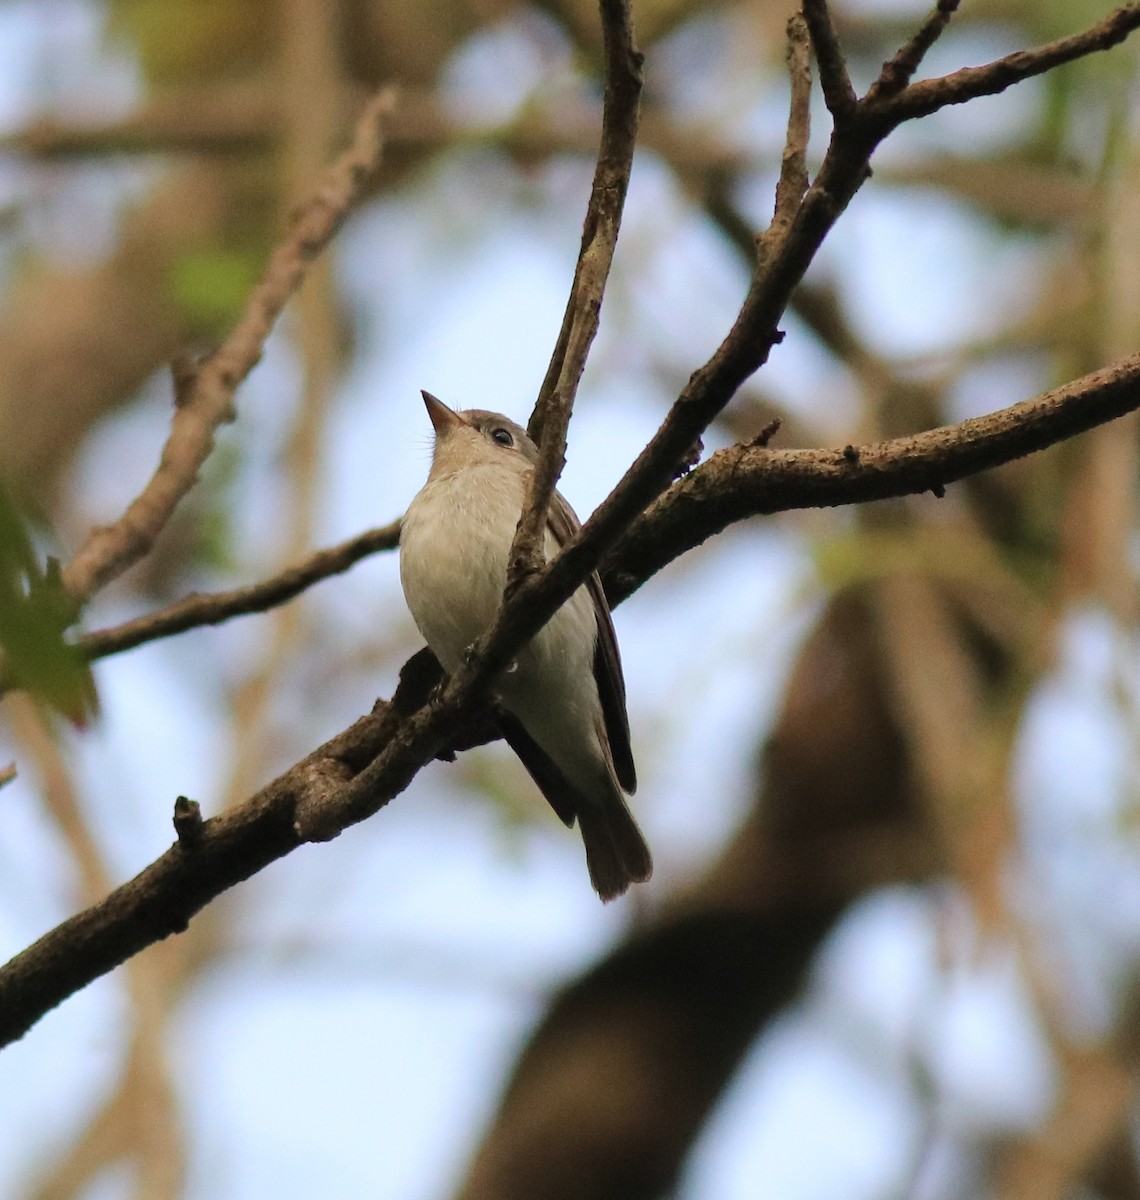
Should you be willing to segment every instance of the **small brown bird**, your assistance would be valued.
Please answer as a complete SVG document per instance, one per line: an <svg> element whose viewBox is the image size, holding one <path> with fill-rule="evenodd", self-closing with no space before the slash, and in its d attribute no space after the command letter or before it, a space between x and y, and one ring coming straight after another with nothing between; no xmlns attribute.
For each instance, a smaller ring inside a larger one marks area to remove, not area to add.
<svg viewBox="0 0 1140 1200"><path fill-rule="evenodd" d="M502 733L564 824L580 824L591 882L602 900L612 899L652 874L651 855L622 795L636 788L621 664L612 621L599 577L595 573L528 643L495 682L496 717ZM423 396L436 436L428 480L410 505L401 527L400 566L403 591L417 625L446 672L457 670L471 645L492 626L505 586L509 552L522 509L529 473L537 461L538 449L522 428L501 414L480 410L456 412L425 391ZM544 548L548 562L581 526L565 499L556 491L549 508Z"/></svg>

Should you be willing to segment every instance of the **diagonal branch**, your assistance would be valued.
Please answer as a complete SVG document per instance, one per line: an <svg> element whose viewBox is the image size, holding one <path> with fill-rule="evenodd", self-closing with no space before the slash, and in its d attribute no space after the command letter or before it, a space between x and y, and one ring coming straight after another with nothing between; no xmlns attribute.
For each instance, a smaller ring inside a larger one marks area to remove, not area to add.
<svg viewBox="0 0 1140 1200"><path fill-rule="evenodd" d="M348 570L362 559L383 550L393 549L398 545L400 522L395 520L388 525L369 530L337 545L317 551L268 579L224 592L191 594L161 609L112 627L83 634L77 642L90 662L132 649L140 645L204 626L218 624L239 616L263 612L292 600L317 582Z"/></svg>
<svg viewBox="0 0 1140 1200"><path fill-rule="evenodd" d="M873 105L861 100L840 115L822 166L781 238L773 238L756 270L734 325L709 361L693 373L657 432L563 555L567 564L598 563L601 545L613 543L671 482L687 453L743 382L762 365L782 336L777 324L822 242L870 173L870 157L883 139L912 113L906 106L912 91L942 84L953 97L952 77L915 84L893 99ZM1083 33L1020 56L998 61L990 83L1012 69L1032 75L1058 63L1109 48L1140 24L1140 3L1133 3ZM822 78L834 36L825 0L805 0L803 9L813 40Z"/></svg>
<svg viewBox="0 0 1140 1200"><path fill-rule="evenodd" d="M1140 408L1140 353L1030 399L958 424L868 445L838 449L773 450L762 446L738 445L723 450L676 484L637 520L604 562L603 575L611 604L619 603L672 560L742 519L797 509L836 506L931 492L940 496L948 485L1052 446Z"/></svg>
<svg viewBox="0 0 1140 1200"><path fill-rule="evenodd" d="M832 506L875 499L875 488L887 489L890 496L934 491L975 472L1009 460L1008 438L1026 455L1130 410L1129 388L1140 387L1140 364L1133 357L1035 398L952 428L914 435L910 443L918 452L912 457L898 454L899 441L855 448L784 451L738 445L722 451L673 486L634 526L602 563L610 603L618 603L669 562L740 519L794 508ZM316 583L345 572L367 556L398 546L398 520L319 551L267 579L224 592L190 595L159 610L112 627L86 633L78 641L90 661L102 659L163 638L267 610L295 598ZM930 456L925 449L938 440L946 448L941 456Z"/></svg>
<svg viewBox="0 0 1140 1200"><path fill-rule="evenodd" d="M282 309L305 277L310 262L326 247L378 168L383 146L383 121L395 102L394 92L385 88L367 105L356 126L351 146L335 163L314 195L300 208L286 239L274 250L261 281L254 290L239 321L222 346L184 382L158 469L115 524L96 529L64 570L63 581L70 594L82 602L147 554L177 505L195 483L199 471L212 450L217 429L232 418L234 392L260 359L265 341Z"/></svg>
<svg viewBox="0 0 1140 1200"><path fill-rule="evenodd" d="M855 110L857 98L838 39L826 0L803 0L801 10L809 32L819 71L821 87L828 110L837 124L841 123Z"/></svg>

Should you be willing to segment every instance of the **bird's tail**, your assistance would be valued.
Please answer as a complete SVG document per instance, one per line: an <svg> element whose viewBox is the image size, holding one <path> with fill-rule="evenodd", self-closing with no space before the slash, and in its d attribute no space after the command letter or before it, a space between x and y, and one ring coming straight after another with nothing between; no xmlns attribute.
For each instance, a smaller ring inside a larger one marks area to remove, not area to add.
<svg viewBox="0 0 1140 1200"><path fill-rule="evenodd" d="M647 881L652 873L652 862L649 849L623 798L617 793L600 806L586 801L579 804L577 814L585 849L591 883L602 901L609 901L624 893L631 883Z"/></svg>

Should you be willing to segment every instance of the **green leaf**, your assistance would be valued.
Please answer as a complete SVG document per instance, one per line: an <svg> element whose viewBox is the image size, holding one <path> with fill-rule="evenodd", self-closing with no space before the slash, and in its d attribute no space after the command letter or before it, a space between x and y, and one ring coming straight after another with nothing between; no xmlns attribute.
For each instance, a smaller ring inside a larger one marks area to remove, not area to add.
<svg viewBox="0 0 1140 1200"><path fill-rule="evenodd" d="M97 710L97 698L90 668L80 649L65 639L65 630L75 622L79 610L62 585L57 563L51 559L43 569L39 566L25 520L9 496L0 487L0 647L6 681L25 690L35 698L80 724Z"/></svg>
<svg viewBox="0 0 1140 1200"><path fill-rule="evenodd" d="M189 320L206 331L214 331L229 325L241 308L258 277L259 264L252 253L216 248L184 253L174 265L170 281L173 298Z"/></svg>

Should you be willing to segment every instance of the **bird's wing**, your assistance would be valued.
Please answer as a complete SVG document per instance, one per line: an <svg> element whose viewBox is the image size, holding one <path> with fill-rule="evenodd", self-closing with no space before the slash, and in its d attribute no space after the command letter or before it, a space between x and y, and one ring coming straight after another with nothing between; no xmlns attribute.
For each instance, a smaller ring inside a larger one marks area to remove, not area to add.
<svg viewBox="0 0 1140 1200"><path fill-rule="evenodd" d="M636 788L636 772L631 747L624 681L619 651L609 606L598 574L594 571L586 582L594 607L597 624L597 639L595 645L594 674L599 693L608 740L617 779L626 792L633 793ZM549 506L547 520L548 528L561 549L579 530L580 524L573 510L557 490Z"/></svg>
<svg viewBox="0 0 1140 1200"><path fill-rule="evenodd" d="M494 706L494 719L504 739L519 759L560 820L568 827L573 826L581 803L580 797L551 758L527 732L519 719L501 707Z"/></svg>

